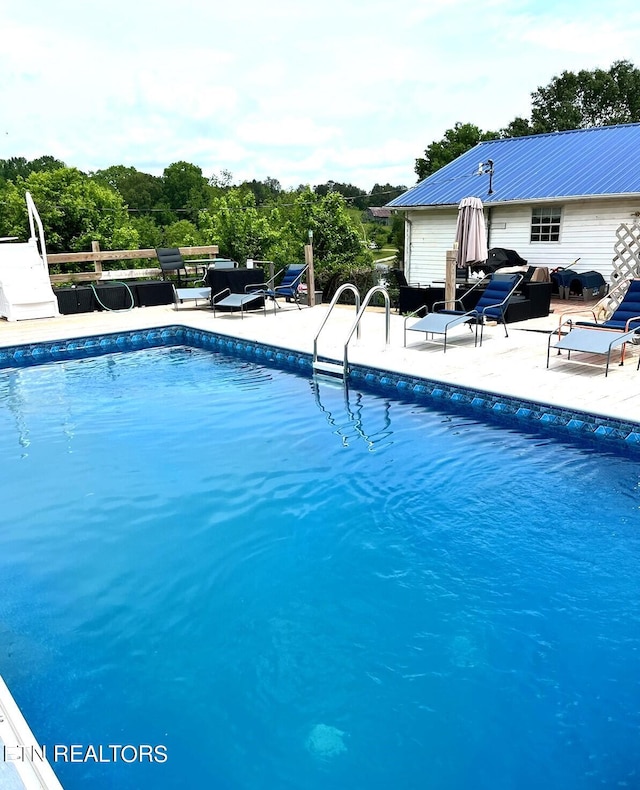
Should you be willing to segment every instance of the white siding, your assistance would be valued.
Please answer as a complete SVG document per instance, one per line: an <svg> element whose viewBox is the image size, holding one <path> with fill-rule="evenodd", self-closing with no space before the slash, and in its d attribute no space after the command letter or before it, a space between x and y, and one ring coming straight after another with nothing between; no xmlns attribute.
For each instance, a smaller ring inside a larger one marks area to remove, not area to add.
<svg viewBox="0 0 640 790"><path fill-rule="evenodd" d="M530 243L531 205L485 207L485 217L491 217L489 246L514 249L532 265L541 264L574 268L579 272L597 270L608 281L613 270L614 246L617 240L616 231L621 223L631 223L637 218L632 215L640 209L640 204L630 199L613 199L609 200L590 200L562 203L562 222L559 242ZM407 245L408 279L424 283L444 279L446 251L452 248L458 209L410 211L407 216L411 222L411 246ZM580 263L572 265L578 257Z"/></svg>
<svg viewBox="0 0 640 790"><path fill-rule="evenodd" d="M406 258L408 263L406 274L408 281L428 284L434 281L443 281L445 277L445 271L446 251L452 249L455 233L458 210L452 209L416 212L409 212L408 216L409 222L406 244Z"/></svg>

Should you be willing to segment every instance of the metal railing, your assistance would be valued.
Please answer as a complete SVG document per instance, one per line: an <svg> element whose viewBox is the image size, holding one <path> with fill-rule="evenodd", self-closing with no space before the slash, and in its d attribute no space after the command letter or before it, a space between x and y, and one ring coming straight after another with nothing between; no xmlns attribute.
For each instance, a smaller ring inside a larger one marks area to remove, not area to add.
<svg viewBox="0 0 640 790"><path fill-rule="evenodd" d="M340 297L344 292L349 291L354 294L355 299L356 315L359 311L361 302L359 291L356 286L350 283L347 283L340 286L335 293L330 304L326 315L314 339L313 352L313 362L314 367L318 361L318 340L332 312ZM359 326L358 328L358 338L359 336Z"/></svg>
<svg viewBox="0 0 640 790"><path fill-rule="evenodd" d="M390 299L387 289L380 285L373 286L367 293L361 305L359 290L353 285L348 283L341 286L336 292L325 317L314 339L313 356L313 368L318 371L346 377L349 373L348 358L348 346L354 334L360 338L360 323L365 311L375 294L380 293L384 296L385 304L385 342L387 346L390 341ZM335 362L322 362L318 360L318 339L334 307L342 293L347 290L351 290L356 297L356 317L349 332L343 348L343 359L342 364Z"/></svg>
<svg viewBox="0 0 640 790"><path fill-rule="evenodd" d="M358 332L357 337L359 337L359 328L362 317L373 296L377 293L383 294L385 301L385 344L389 346L390 340L390 298L387 290L384 286L376 285L371 288L367 293L357 314L345 343L344 348L343 363L344 373L345 377L349 372L348 363L348 346L353 336L354 332Z"/></svg>

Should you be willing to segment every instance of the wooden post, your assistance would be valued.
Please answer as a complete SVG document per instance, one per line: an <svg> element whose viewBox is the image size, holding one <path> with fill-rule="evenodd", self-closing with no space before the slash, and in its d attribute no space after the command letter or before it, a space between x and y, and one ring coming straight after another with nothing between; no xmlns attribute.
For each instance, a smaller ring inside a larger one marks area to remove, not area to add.
<svg viewBox="0 0 640 790"><path fill-rule="evenodd" d="M307 272L307 304L311 307L315 306L315 282L313 266L313 248L311 244L304 245L305 263L308 267Z"/></svg>
<svg viewBox="0 0 640 790"><path fill-rule="evenodd" d="M103 270L102 265L102 261L96 259L93 263L94 263L94 271L101 276L97 279L101 278ZM99 253L100 251L100 247L99 242L95 240L91 242L92 252Z"/></svg>
<svg viewBox="0 0 640 790"><path fill-rule="evenodd" d="M307 272L307 303L309 307L315 306L315 279L314 272L313 249L313 236L312 231L309 231L309 243L304 246L305 263L308 267Z"/></svg>
<svg viewBox="0 0 640 790"><path fill-rule="evenodd" d="M456 263L457 253L454 251L446 251L445 290L445 309L455 309L456 287Z"/></svg>

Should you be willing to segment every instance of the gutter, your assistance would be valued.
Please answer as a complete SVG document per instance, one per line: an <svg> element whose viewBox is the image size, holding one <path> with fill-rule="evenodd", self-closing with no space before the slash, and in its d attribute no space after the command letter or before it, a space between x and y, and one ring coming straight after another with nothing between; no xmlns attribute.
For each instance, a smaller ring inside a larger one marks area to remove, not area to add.
<svg viewBox="0 0 640 790"><path fill-rule="evenodd" d="M487 208L491 206L512 206L537 204L560 203L601 200L626 199L640 200L640 192L631 192L627 193L590 194L574 196L564 196L562 195L539 198L523 198L500 200L491 200L483 201L483 205ZM442 203L444 204L420 205L398 207L399 210L408 211L418 211L451 210L458 208L459 203Z"/></svg>

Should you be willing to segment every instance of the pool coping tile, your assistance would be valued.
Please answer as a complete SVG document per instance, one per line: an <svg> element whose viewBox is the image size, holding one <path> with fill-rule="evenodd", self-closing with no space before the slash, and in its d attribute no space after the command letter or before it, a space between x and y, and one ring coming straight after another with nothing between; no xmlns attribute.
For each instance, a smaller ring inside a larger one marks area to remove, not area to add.
<svg viewBox="0 0 640 790"><path fill-rule="evenodd" d="M540 425L561 430L574 437L579 435L623 444L627 447L640 447L640 423L616 419L527 399L518 399L478 389L445 383L434 379L407 375L362 365L350 365L347 382L377 388L386 392L395 392L399 398L414 398L425 405L430 401L468 406L482 413L509 417L523 424ZM184 345L251 358L260 363L313 375L312 354L176 324L167 326L86 336L72 339L0 347L0 370L17 368L128 351Z"/></svg>

